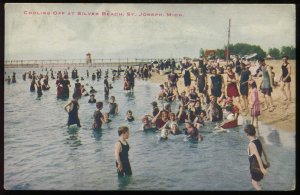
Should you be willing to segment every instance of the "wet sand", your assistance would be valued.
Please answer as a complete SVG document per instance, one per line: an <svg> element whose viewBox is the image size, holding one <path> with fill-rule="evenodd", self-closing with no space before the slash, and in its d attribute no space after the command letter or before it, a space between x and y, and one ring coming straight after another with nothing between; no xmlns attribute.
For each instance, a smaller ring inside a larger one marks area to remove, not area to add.
<svg viewBox="0 0 300 195"><path fill-rule="evenodd" d="M282 83L278 83L280 85L273 89L272 97L273 103L276 107L273 112L269 112L268 110L262 111L264 100L263 94L259 92L259 98L261 103L261 114L258 119L263 123L272 126L273 128L287 132L294 133L296 132L296 122L295 118L296 112L296 103L295 105L296 97L296 77L295 79L296 72L295 68L296 60L289 60L292 69L291 74L291 79L292 81L290 85L291 91L291 97L292 101L289 103L283 101L284 96L280 88ZM281 75L281 68L282 60L266 60L266 64L273 66L273 70L275 73L275 79L277 78L279 79ZM160 84L167 80L167 75L160 75L157 73L152 73L152 78L151 76L150 82L156 83ZM178 87L179 93L185 89L186 90L183 82L183 78L180 78L178 82ZM244 113L246 115L242 116L250 120L251 118L249 110L248 114ZM258 85L261 80L261 76L255 79ZM192 85L195 84L192 76ZM157 93L159 90L159 85L157 85ZM224 80L226 81L224 77L223 75Z"/></svg>

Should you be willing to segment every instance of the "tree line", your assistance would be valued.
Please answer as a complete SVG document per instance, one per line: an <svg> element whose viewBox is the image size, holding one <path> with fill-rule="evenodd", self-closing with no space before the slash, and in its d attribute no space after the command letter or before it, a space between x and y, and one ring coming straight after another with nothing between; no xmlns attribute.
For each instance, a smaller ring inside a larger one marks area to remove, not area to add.
<svg viewBox="0 0 300 195"><path fill-rule="evenodd" d="M257 45L253 45L245 43L237 43L235 44L229 44L229 48L228 46L230 56L231 55L237 55L241 57L247 55L254 54L252 53L257 53L257 58L261 58L259 57L266 58L268 54L269 55L274 59L280 59L285 55L289 57L289 59L295 59L296 57L296 48L293 46L282 46L280 49L276 48L269 48L267 53L261 47ZM217 49L216 56L213 56L222 59L226 59L226 55L225 51L227 50L227 46L224 46L224 49ZM202 48L200 51L200 55L203 56L205 51Z"/></svg>

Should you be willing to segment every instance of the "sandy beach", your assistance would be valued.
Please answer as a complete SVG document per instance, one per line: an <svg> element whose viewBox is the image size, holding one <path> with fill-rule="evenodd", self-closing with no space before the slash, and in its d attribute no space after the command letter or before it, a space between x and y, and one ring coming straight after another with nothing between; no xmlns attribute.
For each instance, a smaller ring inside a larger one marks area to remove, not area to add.
<svg viewBox="0 0 300 195"><path fill-rule="evenodd" d="M266 111L262 111L262 104L261 107L261 114L258 119L263 123L271 126L276 129L292 133L296 133L296 123L295 119L296 113L296 103L295 105L296 89L295 67L296 61L294 60L289 60L292 68L291 77L292 81L291 82L291 98L293 100L289 103L283 101L284 97L282 92L280 88L282 83L278 83L280 85L273 89L272 97L273 103L276 107L273 112ZM281 75L281 68L282 60L266 60L266 64L273 66L273 70L275 73L275 78L279 79ZM167 75L160 75L156 73L153 73L150 82L156 83L160 84L167 80ZM183 78L180 78L178 82L178 88L179 92L185 89L184 83L183 82ZM265 102L264 101L263 93L259 93L259 98L261 103ZM250 120L251 118L249 111L247 115L243 116ZM258 84L262 77L257 77L259 78L255 79ZM157 90L159 92L159 84ZM224 81L225 79L223 75ZM193 86L193 81L192 83ZM193 76L192 79L193 80Z"/></svg>

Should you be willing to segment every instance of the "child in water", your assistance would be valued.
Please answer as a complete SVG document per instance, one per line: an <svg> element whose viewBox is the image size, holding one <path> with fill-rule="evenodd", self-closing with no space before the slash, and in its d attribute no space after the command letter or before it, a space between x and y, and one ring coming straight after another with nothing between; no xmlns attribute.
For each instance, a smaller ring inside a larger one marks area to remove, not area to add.
<svg viewBox="0 0 300 195"><path fill-rule="evenodd" d="M104 114L104 121L105 123L109 123L113 120L109 119L109 114L110 113L106 112Z"/></svg>
<svg viewBox="0 0 300 195"><path fill-rule="evenodd" d="M90 98L88 102L89 103L96 103L96 99L93 97L95 97L93 93L92 95L91 93Z"/></svg>
<svg viewBox="0 0 300 195"><path fill-rule="evenodd" d="M109 110L110 108L109 114L113 114L112 115L118 114L118 105L119 104L115 103L115 96L111 96L109 106Z"/></svg>
<svg viewBox="0 0 300 195"><path fill-rule="evenodd" d="M102 113L101 112L101 111L103 107L103 102L97 102L96 105L96 109L93 116L94 118L93 129L99 129L101 128L103 123L105 123L105 121Z"/></svg>
<svg viewBox="0 0 300 195"><path fill-rule="evenodd" d="M128 139L129 135L129 128L126 126L122 126L118 128L119 141L115 144L115 153L117 172L119 177L128 176L132 175L132 172L128 156L129 146L129 145L126 140Z"/></svg>
<svg viewBox="0 0 300 195"><path fill-rule="evenodd" d="M135 121L134 120L134 116L133 118L132 111L130 110L128 110L126 116L125 120L129 122Z"/></svg>
<svg viewBox="0 0 300 195"><path fill-rule="evenodd" d="M142 118L142 124L143 122L141 129L142 130L148 130L153 128L154 127L153 124L152 125L150 118L149 120L149 116L151 118L153 117L150 115L144 115Z"/></svg>
<svg viewBox="0 0 300 195"><path fill-rule="evenodd" d="M168 139L168 135L169 135L168 129L164 128L161 130L161 133L160 140L167 140Z"/></svg>

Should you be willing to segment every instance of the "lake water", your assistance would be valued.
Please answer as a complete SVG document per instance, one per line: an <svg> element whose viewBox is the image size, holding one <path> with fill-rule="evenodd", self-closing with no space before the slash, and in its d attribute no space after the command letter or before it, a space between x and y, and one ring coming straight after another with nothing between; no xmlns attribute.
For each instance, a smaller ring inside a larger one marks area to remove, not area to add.
<svg viewBox="0 0 300 195"><path fill-rule="evenodd" d="M109 81L113 86L109 94L116 96L116 101L119 105L120 114L112 118L111 128L104 126L101 131L96 131L91 128L93 121L93 115L95 108L95 104L87 104L89 97L82 97L79 101L80 106L79 115L81 122L82 128L66 126L68 116L63 107L68 101L56 99L56 91L55 80L49 79L51 89L43 92L43 96L38 100L36 92L29 92L30 80L22 81L22 74L30 69L5 69L6 73L5 78L16 71L17 83L8 85L5 81L4 92L4 188L10 190L253 190L249 168L247 152L248 139L243 131L243 125L233 129L228 133L215 134L211 132L215 124L206 124L207 132L203 132L204 140L198 143L184 142L184 135L172 136L166 141L158 141L158 134L154 132L145 132L139 131L141 124L141 116L146 113L151 113L151 103L159 89L159 85L136 79L134 93L123 92L123 80ZM269 157L271 165L261 183L264 190L293 190L295 183L295 134L291 134L260 124L259 131ZM116 171L114 153L114 146L118 138L117 128L121 125L129 125L130 133L128 142L130 146L129 157L133 173L132 177L118 179ZM89 92L89 86L93 86L98 92L95 96L96 100L104 102L103 112L108 112L108 102L104 100L103 85L103 78L98 81L92 81L91 76L96 68L89 68L90 77L86 79L86 68L79 68L79 76L84 76L85 80L79 82L83 84L90 83L86 88ZM136 120L131 123L124 121L127 109L131 109ZM72 95L75 81L71 79L70 98ZM177 112L178 102L171 105L173 111ZM32 69L39 73L46 73L40 69ZM68 73L71 77L71 68ZM246 120L241 122L246 125ZM163 104L159 102L159 108Z"/></svg>

